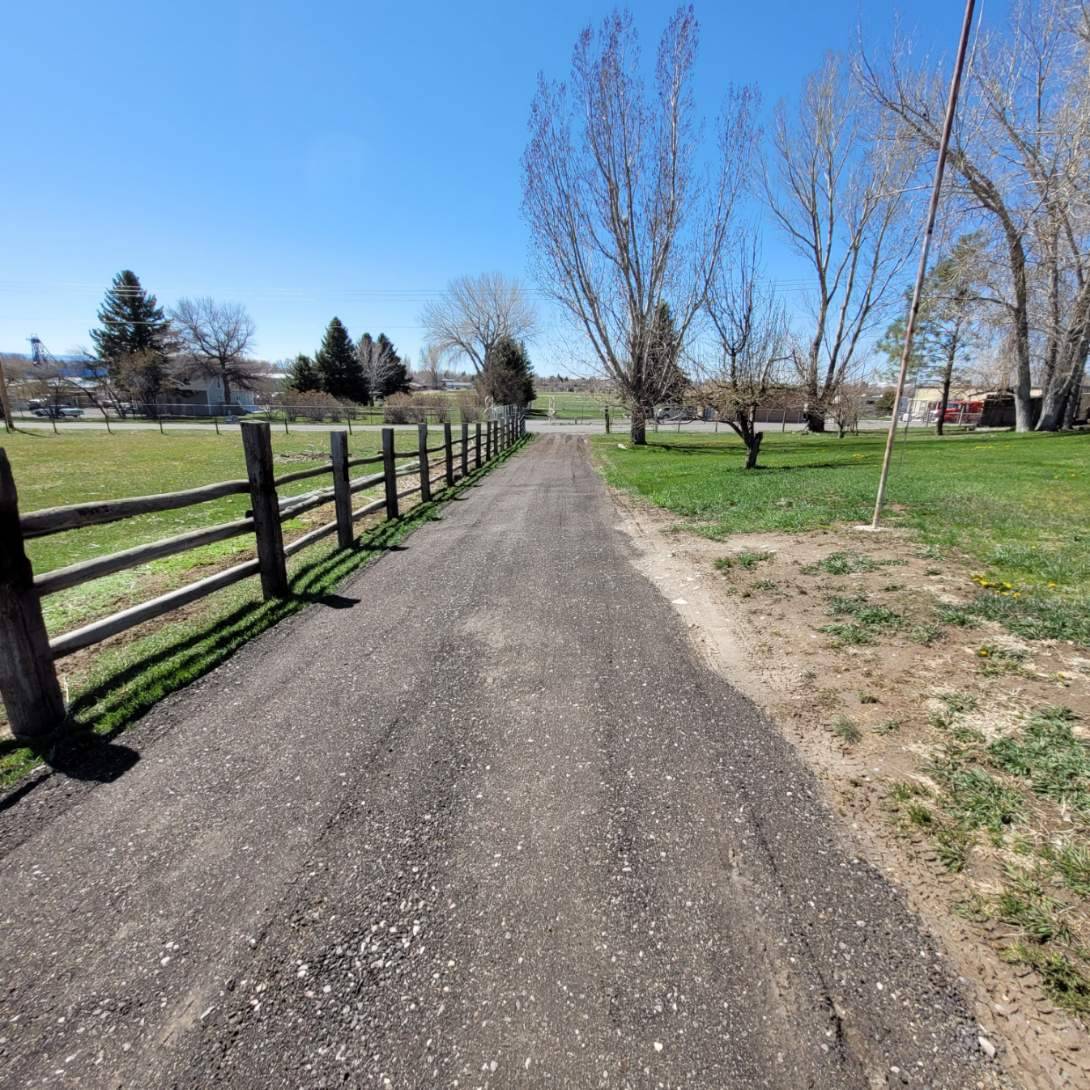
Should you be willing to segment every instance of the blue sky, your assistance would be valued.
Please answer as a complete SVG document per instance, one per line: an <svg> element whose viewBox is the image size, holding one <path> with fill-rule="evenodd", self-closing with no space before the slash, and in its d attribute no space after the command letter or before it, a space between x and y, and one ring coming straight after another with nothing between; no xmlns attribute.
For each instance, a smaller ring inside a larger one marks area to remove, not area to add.
<svg viewBox="0 0 1090 1090"><path fill-rule="evenodd" d="M520 161L536 75L566 78L573 42L581 28L613 5L563 0L533 4L450 2L254 3L37 3L11 6L0 43L6 169L0 177L0 351L24 351L33 333L57 354L88 343L98 304L114 273L128 266L168 305L183 295L208 295L245 304L258 325L257 354L271 360L314 349L329 318L336 313L354 334L384 330L414 359L423 336L417 322L422 301L456 275L496 269L525 278L529 268L528 236L520 214ZM758 82L766 105L793 94L826 49L847 47L861 18L868 37L886 36L897 16L932 49L948 52L956 37L962 6L955 0L913 0L899 5L855 0L707 0L696 5L702 29L695 90L701 107L713 114L729 83ZM645 52L651 52L674 3L632 4ZM766 252L773 276L789 281L800 271L773 242ZM567 368L548 336L534 351L539 372Z"/></svg>

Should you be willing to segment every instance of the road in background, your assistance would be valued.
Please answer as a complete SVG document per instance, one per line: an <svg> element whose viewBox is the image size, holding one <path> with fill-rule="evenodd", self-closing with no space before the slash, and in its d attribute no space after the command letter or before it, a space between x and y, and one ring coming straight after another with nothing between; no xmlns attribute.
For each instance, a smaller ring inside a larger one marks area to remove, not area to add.
<svg viewBox="0 0 1090 1090"><path fill-rule="evenodd" d="M530 417L527 421L527 430L540 434L575 435L605 434L604 421L569 421ZM118 432L129 430L200 431L215 432L216 425L199 421L164 421L161 430L159 422L145 420L119 422L111 419L109 427ZM663 422L659 425L659 433L670 434L681 432L734 434L727 424L701 421ZM57 431L62 433L72 430L105 429L105 422L90 417L76 420L57 421ZM342 430L347 426L342 422L301 423L292 421L289 426L291 432ZM17 426L22 429L53 431L53 423L48 419L30 417L17 419ZM759 425L766 432L803 432L805 424L775 423ZM400 430L415 432L417 425L353 424L353 431L378 431L387 426ZM886 431L889 420L860 420L860 431ZM628 419L613 419L612 433L623 436L628 434ZM221 422L217 426L222 434L238 429L238 425ZM648 435L653 436L656 432L653 424L648 425ZM271 427L282 430L282 422L273 421ZM430 423L431 428L441 427L440 423ZM914 425L912 431L923 430ZM456 432L461 424L454 424Z"/></svg>

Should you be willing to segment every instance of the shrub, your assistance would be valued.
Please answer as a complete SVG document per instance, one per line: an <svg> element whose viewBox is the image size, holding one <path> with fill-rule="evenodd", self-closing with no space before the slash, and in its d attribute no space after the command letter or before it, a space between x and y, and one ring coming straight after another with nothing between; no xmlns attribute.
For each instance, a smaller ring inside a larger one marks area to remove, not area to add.
<svg viewBox="0 0 1090 1090"><path fill-rule="evenodd" d="M342 418L351 406L346 406L330 394L320 391L309 391L303 392L291 390L284 393L281 400L281 406L291 419L301 419L317 421Z"/></svg>
<svg viewBox="0 0 1090 1090"><path fill-rule="evenodd" d="M458 403L461 419L467 422L483 421L486 417L486 410L484 401L477 391L466 390L461 392L458 397Z"/></svg>
<svg viewBox="0 0 1090 1090"><path fill-rule="evenodd" d="M383 407L384 412L383 417L385 423L394 424L402 424L415 422L418 418L412 395L399 393L391 395L385 399Z"/></svg>

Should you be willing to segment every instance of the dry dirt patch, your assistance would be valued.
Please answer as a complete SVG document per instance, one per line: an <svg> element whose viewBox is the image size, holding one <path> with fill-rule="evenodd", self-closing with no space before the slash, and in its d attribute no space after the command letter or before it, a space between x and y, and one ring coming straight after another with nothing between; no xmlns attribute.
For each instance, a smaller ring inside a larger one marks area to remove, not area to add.
<svg viewBox="0 0 1090 1090"><path fill-rule="evenodd" d="M671 517L615 492L623 528L635 546L638 565L687 621L694 644L710 665L768 712L819 775L833 806L847 821L864 852L902 887L931 930L943 941L967 982L979 1021L1012 1075L1028 1089L1090 1086L1090 1036L1081 1020L1060 1005L1036 968L1003 959L1020 933L994 908L1014 874L1027 875L1055 836L1080 844L1086 828L1083 817L1028 795L1014 834L981 830L966 843L947 844L932 817L935 769L951 746L986 746L1021 729L1034 709L1063 705L1079 716L1070 727L1080 739L1090 718L1090 657L1071 644L1020 641L990 622L962 628L948 620L974 589L968 569L923 555L909 535L893 530L874 535L847 528L803 534L746 534L715 542L679 530ZM1055 907L1074 949L1090 947L1090 900L1067 891L1057 900L1051 887L1028 899Z"/></svg>

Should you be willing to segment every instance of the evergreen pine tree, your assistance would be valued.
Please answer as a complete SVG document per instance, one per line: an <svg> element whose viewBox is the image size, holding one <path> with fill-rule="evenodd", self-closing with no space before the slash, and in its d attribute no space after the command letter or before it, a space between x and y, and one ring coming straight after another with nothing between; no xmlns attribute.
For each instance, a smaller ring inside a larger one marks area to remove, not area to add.
<svg viewBox="0 0 1090 1090"><path fill-rule="evenodd" d="M381 391L373 392L384 397L398 393L407 393L409 389L409 374L406 366L392 342L384 333L380 333L377 339L379 350L388 349L392 363L385 378Z"/></svg>
<svg viewBox="0 0 1090 1090"><path fill-rule="evenodd" d="M286 385L290 389L301 393L321 390L321 384L320 377L312 359L304 354L298 354L291 367Z"/></svg>
<svg viewBox="0 0 1090 1090"><path fill-rule="evenodd" d="M658 388L657 401L679 401L691 384L678 363L680 352L680 339L669 304L663 300L658 307L652 332L653 341L649 351L648 370Z"/></svg>
<svg viewBox="0 0 1090 1090"><path fill-rule="evenodd" d="M129 270L123 270L115 276L97 315L102 327L89 332L91 338L111 377L116 380L124 362L128 360L145 360L147 365L162 368L173 345L171 326L156 298L144 290L136 274Z"/></svg>
<svg viewBox="0 0 1090 1090"><path fill-rule="evenodd" d="M367 385L362 366L346 328L339 318L334 317L328 325L320 348L313 359L322 390L337 398L360 402L367 402Z"/></svg>
<svg viewBox="0 0 1090 1090"><path fill-rule="evenodd" d="M484 396L491 397L496 404L511 404L525 406L535 398L532 366L524 344L505 335L495 344L485 361L485 366L478 380L478 388Z"/></svg>

